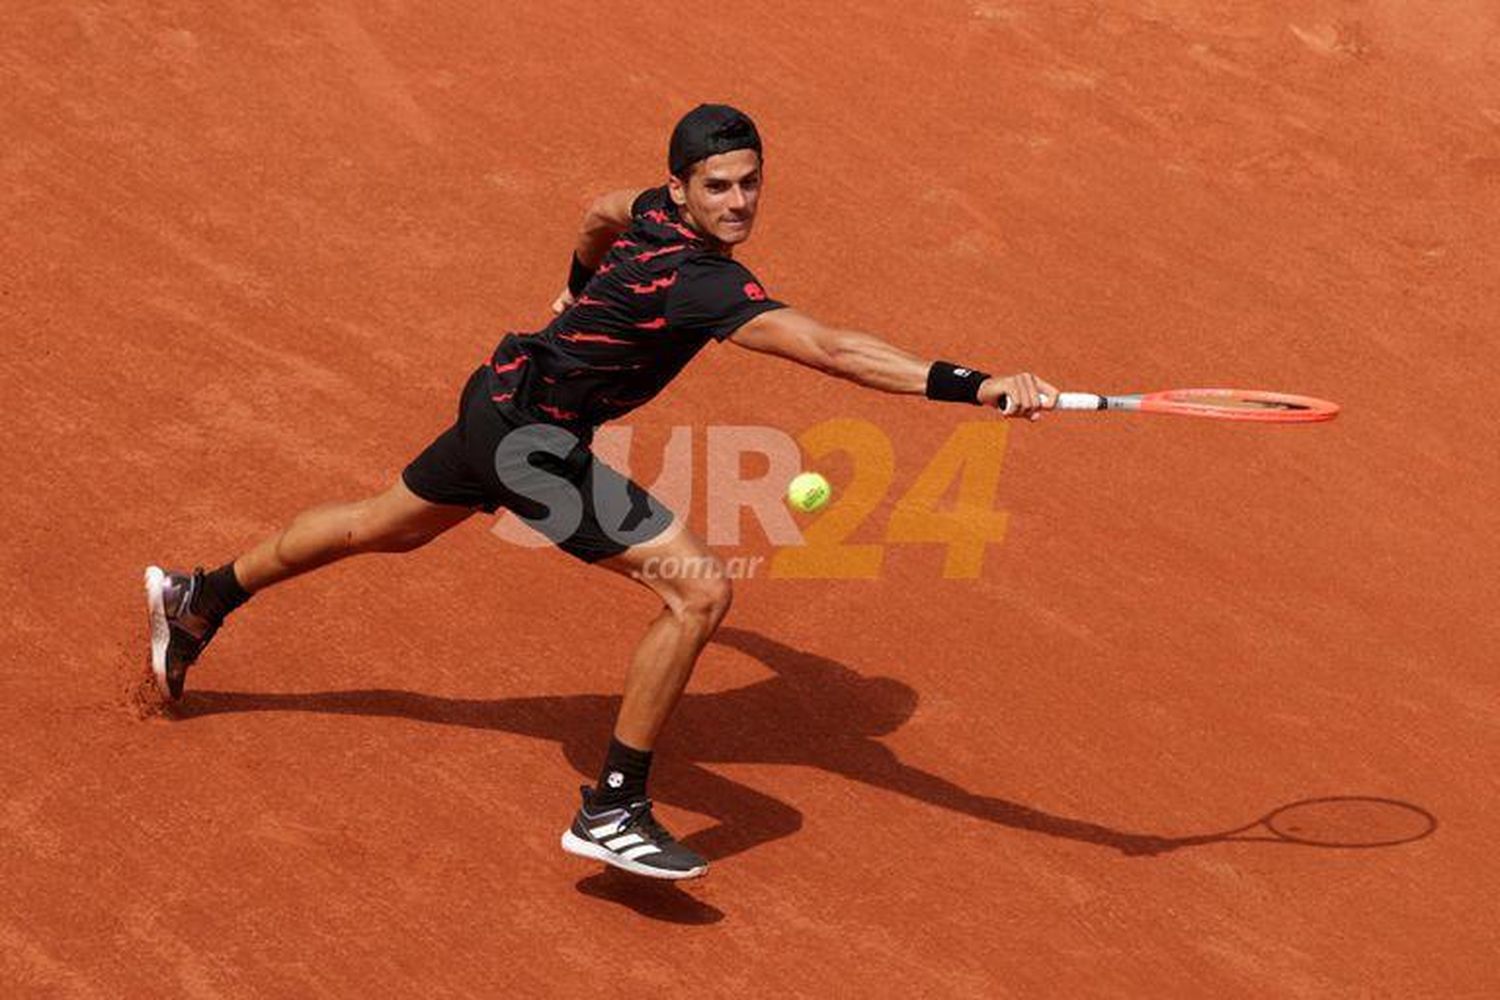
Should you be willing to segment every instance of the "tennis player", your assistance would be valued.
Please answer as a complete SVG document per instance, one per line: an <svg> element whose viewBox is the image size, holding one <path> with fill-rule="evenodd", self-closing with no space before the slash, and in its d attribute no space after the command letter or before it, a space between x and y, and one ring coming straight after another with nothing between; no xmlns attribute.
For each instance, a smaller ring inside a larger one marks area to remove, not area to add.
<svg viewBox="0 0 1500 1000"><path fill-rule="evenodd" d="M706 345L715 340L782 357L872 389L1000 409L1007 418L1036 418L1054 387L1028 373L994 378L975 367L920 359L869 334L827 326L773 298L732 252L750 237L763 188L763 145L751 118L730 106L700 105L680 120L669 139L667 184L642 191L619 191L598 197L583 220L566 288L552 305L557 317L539 333L510 333L469 378L459 399L457 418L378 496L305 510L275 535L211 572L145 571L153 674L165 697L180 699L187 672L230 614L265 588L354 554L415 550L479 511L513 510L576 559L627 576L652 589L664 605L635 650L625 678L623 700L596 786L582 789L582 805L562 839L564 849L638 874L670 880L700 876L708 862L672 837L653 816L647 786L653 748L703 648L730 608L731 583L706 545L649 492L594 457L589 446L595 428L650 401ZM703 567L704 572L666 577L644 571L662 563Z"/></svg>

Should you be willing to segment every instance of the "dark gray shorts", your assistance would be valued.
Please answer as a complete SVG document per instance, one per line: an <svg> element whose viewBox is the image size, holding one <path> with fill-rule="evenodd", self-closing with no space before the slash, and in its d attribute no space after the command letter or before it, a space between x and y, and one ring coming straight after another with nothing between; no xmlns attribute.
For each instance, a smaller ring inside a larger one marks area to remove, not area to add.
<svg viewBox="0 0 1500 1000"><path fill-rule="evenodd" d="M583 440L555 424L520 422L503 413L485 395L485 367L472 374L460 398L457 420L403 470L402 481L417 496L429 502L494 512L502 506L516 513L564 551L590 564L623 553L626 549L659 537L673 521L673 513L647 490L598 459Z"/></svg>

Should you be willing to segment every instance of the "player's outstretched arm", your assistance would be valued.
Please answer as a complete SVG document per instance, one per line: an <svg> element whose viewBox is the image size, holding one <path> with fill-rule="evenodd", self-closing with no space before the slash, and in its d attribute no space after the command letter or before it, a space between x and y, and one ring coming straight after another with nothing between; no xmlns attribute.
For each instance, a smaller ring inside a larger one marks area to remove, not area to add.
<svg viewBox="0 0 1500 1000"><path fill-rule="evenodd" d="M1025 372L1007 376L983 377L969 369L942 362L924 360L865 332L828 327L809 315L787 307L759 314L739 328L729 339L741 347L782 357L875 390L903 394L924 394L932 398L970 401L987 406L998 406L1003 396L1007 402L1005 416L1035 418L1042 409L1051 408L1058 391L1044 380Z"/></svg>
<svg viewBox="0 0 1500 1000"><path fill-rule="evenodd" d="M560 313L572 305L576 296L573 286L577 279L586 280L585 275L591 275L600 265L614 240L629 227L631 220L631 207L641 190L618 190L601 195L594 200L586 211L581 224L575 251L574 275L570 277L570 285L559 294L552 306L553 313Z"/></svg>

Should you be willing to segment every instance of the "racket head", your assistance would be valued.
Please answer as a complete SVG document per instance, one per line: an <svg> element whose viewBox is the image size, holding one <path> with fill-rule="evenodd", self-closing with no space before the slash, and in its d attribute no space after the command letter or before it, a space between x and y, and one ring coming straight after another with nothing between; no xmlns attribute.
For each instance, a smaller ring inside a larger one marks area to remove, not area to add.
<svg viewBox="0 0 1500 1000"><path fill-rule="evenodd" d="M1306 846L1336 848L1369 848L1395 846L1422 839L1432 834L1438 826L1436 817L1421 807L1394 799L1363 796L1334 796L1302 800L1284 805L1265 816L1261 822L1279 841Z"/></svg>
<svg viewBox="0 0 1500 1000"><path fill-rule="evenodd" d="M1305 423L1331 420L1338 415L1340 408L1336 403L1312 397L1271 391L1222 388L1187 388L1145 393L1138 395L1138 409L1145 412L1228 420L1270 423Z"/></svg>

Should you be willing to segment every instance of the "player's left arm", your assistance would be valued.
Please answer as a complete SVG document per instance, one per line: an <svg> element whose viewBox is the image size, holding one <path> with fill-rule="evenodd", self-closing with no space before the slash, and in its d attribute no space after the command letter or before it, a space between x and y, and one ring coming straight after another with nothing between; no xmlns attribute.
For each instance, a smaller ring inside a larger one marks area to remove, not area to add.
<svg viewBox="0 0 1500 1000"><path fill-rule="evenodd" d="M931 390L934 367L945 364L922 359L869 333L829 326L793 308L781 308L758 314L729 336L730 341L749 350L775 355L872 389L899 394L926 394ZM1032 417L1055 401L1058 392L1053 386L1027 371L1013 375L986 378L978 383L976 402L985 406L997 406L1003 393L1011 403L1006 416Z"/></svg>
<svg viewBox="0 0 1500 1000"><path fill-rule="evenodd" d="M581 263L590 270L596 269L603 260L611 245L618 236L629 228L631 221L631 207L641 191L637 189L626 189L606 193L596 198L586 212L580 228L576 252Z"/></svg>
<svg viewBox="0 0 1500 1000"><path fill-rule="evenodd" d="M592 273L599 267L614 240L630 226L632 205L642 192L637 189L625 189L606 193L595 198L586 211L581 223L574 253L576 275L581 277L583 272ZM553 313L561 313L573 304L575 296L573 289L566 286L553 303ZM576 283L570 275L570 285Z"/></svg>

